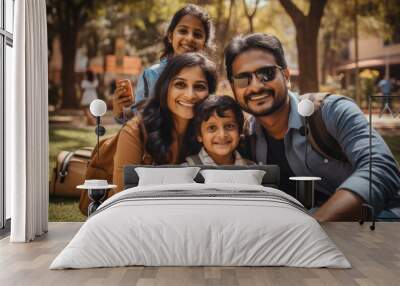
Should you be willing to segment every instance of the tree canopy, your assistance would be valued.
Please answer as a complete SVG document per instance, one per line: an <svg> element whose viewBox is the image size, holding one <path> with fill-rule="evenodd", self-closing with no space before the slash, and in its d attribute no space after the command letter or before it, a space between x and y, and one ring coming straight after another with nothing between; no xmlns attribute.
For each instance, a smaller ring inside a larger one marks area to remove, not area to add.
<svg viewBox="0 0 400 286"><path fill-rule="evenodd" d="M353 1L346 1L347 5L343 5L343 1L333 0L199 0L194 2L204 7L210 14L215 24L216 42L216 52L212 55L223 76L223 50L227 43L236 35L252 32L262 32L275 34L281 41L290 67L300 69L299 87L302 92L318 90L318 82L324 83L328 74L332 74L333 68L342 58L349 41L354 38L353 28L354 18ZM122 37L126 42L126 54L139 56L145 66L158 61L162 47L161 39L172 15L182 6L193 1L173 0L106 0L102 1L86 0L47 0L49 47L51 53L52 42L55 37L60 38L63 63L62 70L63 107L77 107L74 66L77 50L82 50L89 60L95 57L110 55L115 53L115 40ZM388 41L393 40L393 35L400 35L400 6L396 0L358 0L357 14L359 21L359 30L382 35ZM321 67L321 79L317 78Z"/></svg>

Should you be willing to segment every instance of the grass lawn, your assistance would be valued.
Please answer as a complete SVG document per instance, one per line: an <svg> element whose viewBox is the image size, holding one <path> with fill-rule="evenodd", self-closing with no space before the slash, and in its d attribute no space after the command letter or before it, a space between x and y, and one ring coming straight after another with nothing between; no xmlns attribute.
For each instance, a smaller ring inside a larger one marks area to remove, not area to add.
<svg viewBox="0 0 400 286"><path fill-rule="evenodd" d="M66 198L54 197L55 198L49 197L49 222L81 222L86 220L86 218L79 210L79 199Z"/></svg>
<svg viewBox="0 0 400 286"><path fill-rule="evenodd" d="M49 151L49 157L50 177L54 168L57 154L62 150L72 151L85 146L94 146L96 142L96 137L93 128L89 129L50 127L50 132L49 136L50 140ZM85 217L80 212L78 206L78 199L50 197L49 202L49 221L84 221ZM400 162L400 135L394 136L384 136L384 138L391 149L398 162ZM107 132L106 135L110 135L117 132L118 128L107 128Z"/></svg>

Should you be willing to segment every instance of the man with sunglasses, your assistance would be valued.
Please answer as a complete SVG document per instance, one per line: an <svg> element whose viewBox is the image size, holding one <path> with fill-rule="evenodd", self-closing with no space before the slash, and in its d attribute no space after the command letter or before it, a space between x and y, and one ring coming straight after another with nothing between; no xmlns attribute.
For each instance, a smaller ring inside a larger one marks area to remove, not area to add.
<svg viewBox="0 0 400 286"><path fill-rule="evenodd" d="M289 180L289 176L318 176L323 179L316 184L317 197L323 203L313 215L318 221L329 221L360 217L362 203L367 202L374 205L376 211L393 217L400 217L400 174L399 167L383 139L374 131L372 140L373 166L372 198L369 202L369 158L368 123L358 106L352 100L342 100L343 97L332 95L325 99L321 111L326 128L339 144L346 155L349 163L324 158L312 148L307 149L307 162L305 162L306 140L302 118L297 110L299 99L289 91L290 83L290 76L280 41L272 35L258 33L234 38L225 50L225 60L227 75L236 99L244 111L252 115L250 119L250 131L256 137L254 152L251 159L259 163L268 164L279 164L281 171L281 189L292 194L295 188Z"/></svg>

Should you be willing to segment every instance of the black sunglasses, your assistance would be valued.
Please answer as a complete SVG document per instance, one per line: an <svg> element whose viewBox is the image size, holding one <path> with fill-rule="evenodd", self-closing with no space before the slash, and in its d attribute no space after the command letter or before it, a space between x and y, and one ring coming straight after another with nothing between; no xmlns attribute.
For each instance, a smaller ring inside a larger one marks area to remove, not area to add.
<svg viewBox="0 0 400 286"><path fill-rule="evenodd" d="M277 65L273 65L275 66L268 66L262 67L253 72L245 72L232 76L232 79L235 86L240 88L244 88L250 85L251 82L254 74L259 81L263 83L265 83L274 80L276 75L276 68L281 69L283 68Z"/></svg>

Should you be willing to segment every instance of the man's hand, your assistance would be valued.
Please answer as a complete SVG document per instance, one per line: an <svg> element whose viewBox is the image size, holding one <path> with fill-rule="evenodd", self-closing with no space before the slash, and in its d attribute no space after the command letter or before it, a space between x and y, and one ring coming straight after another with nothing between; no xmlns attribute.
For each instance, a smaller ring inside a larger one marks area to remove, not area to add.
<svg viewBox="0 0 400 286"><path fill-rule="evenodd" d="M363 199L359 196L350 191L343 189L341 189L336 191L334 195L319 208L313 215L314 218L321 222L328 221L358 220L360 218Z"/></svg>
<svg viewBox="0 0 400 286"><path fill-rule="evenodd" d="M113 96L113 116L119 118L123 116L123 108L131 106L134 102L133 90L130 82L129 80L124 80L120 81L117 81L117 86Z"/></svg>

